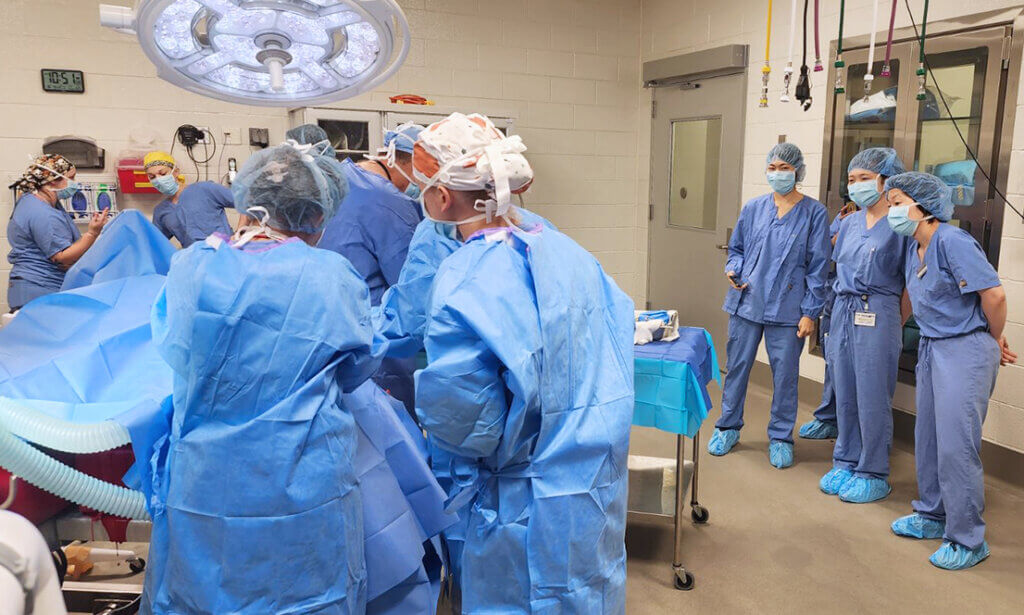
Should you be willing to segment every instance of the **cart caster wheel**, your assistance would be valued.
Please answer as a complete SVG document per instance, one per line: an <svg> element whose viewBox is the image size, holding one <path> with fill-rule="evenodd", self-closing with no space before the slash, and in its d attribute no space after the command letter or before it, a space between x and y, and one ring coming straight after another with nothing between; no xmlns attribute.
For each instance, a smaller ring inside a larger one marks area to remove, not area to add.
<svg viewBox="0 0 1024 615"><path fill-rule="evenodd" d="M129 562L129 567L132 572L137 574L145 570L146 565L146 561L142 558L138 558L137 562Z"/></svg>
<svg viewBox="0 0 1024 615"><path fill-rule="evenodd" d="M693 574L684 570L682 580L677 572L674 576L674 585L677 590L687 591L692 590L695 584L695 578Z"/></svg>
<svg viewBox="0 0 1024 615"><path fill-rule="evenodd" d="M708 510L702 506L697 505L692 508L691 517L694 523L700 524L704 524L708 522L710 514Z"/></svg>

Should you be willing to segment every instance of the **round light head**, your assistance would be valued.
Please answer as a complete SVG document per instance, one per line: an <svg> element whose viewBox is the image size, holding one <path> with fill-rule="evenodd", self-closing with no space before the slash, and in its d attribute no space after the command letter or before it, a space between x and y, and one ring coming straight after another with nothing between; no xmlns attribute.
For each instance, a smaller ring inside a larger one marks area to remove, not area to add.
<svg viewBox="0 0 1024 615"><path fill-rule="evenodd" d="M156 64L160 78L197 93L233 103L290 107L320 104L356 96L380 84L396 71L407 55L411 37L406 19L396 0L140 0L136 9L134 27L145 54Z"/></svg>

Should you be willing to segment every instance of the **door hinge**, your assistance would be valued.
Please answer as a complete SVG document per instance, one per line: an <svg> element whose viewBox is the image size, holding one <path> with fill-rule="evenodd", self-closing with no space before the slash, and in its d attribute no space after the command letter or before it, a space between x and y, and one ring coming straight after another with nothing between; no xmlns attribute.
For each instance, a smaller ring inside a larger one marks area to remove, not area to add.
<svg viewBox="0 0 1024 615"><path fill-rule="evenodd" d="M1008 70L1010 65L1010 61L1012 46L1012 36L1005 36L1002 41L1001 58L1001 64L1002 70Z"/></svg>
<svg viewBox="0 0 1024 615"><path fill-rule="evenodd" d="M652 100L651 105L651 117L653 120L656 116L657 108L657 102L656 100Z"/></svg>
<svg viewBox="0 0 1024 615"><path fill-rule="evenodd" d="M649 311L652 309L652 305L650 301L649 300L645 302L645 309Z"/></svg>
<svg viewBox="0 0 1024 615"><path fill-rule="evenodd" d="M649 214L648 218L649 220L653 220L653 207L654 207L653 203L649 203Z"/></svg>

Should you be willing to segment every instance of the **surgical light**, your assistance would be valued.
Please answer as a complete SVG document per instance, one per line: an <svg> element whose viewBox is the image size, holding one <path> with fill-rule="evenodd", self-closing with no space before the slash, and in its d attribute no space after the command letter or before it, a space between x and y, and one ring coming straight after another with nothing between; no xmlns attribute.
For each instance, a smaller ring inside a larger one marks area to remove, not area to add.
<svg viewBox="0 0 1024 615"><path fill-rule="evenodd" d="M134 8L100 4L100 23L121 32L136 34L146 55L154 63L161 78L193 92L231 102L254 105L291 107L325 103L356 96L381 84L396 72L406 57L411 43L407 19L395 0L138 0Z"/></svg>

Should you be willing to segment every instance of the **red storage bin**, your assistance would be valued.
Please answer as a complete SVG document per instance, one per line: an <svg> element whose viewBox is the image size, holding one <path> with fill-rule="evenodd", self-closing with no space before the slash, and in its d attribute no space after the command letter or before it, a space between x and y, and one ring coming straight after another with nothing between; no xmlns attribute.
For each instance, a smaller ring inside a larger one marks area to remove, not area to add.
<svg viewBox="0 0 1024 615"><path fill-rule="evenodd" d="M152 185L146 173L142 166L118 166L117 170L118 180L121 192L125 193L146 194L160 194Z"/></svg>
<svg viewBox="0 0 1024 615"><path fill-rule="evenodd" d="M76 455L75 466L81 472L113 484L123 486L122 478L134 462L134 455L130 445L126 445L119 448L100 453ZM82 513L102 523L111 541L124 543L128 520L103 513L84 507L80 507Z"/></svg>
<svg viewBox="0 0 1024 615"><path fill-rule="evenodd" d="M38 525L51 518L69 506L68 502L36 487L29 483L19 478L16 488L16 496L8 510L20 514L34 524ZM7 470L0 468L0 502L5 501L8 495L11 475Z"/></svg>

